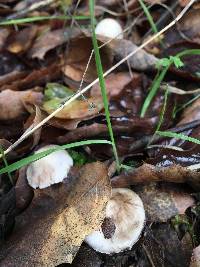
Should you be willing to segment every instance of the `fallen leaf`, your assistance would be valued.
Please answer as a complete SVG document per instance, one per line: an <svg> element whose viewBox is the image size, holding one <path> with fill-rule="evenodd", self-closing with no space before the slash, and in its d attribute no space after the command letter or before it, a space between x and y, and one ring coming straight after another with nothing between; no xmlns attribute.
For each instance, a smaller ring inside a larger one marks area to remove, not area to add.
<svg viewBox="0 0 200 267"><path fill-rule="evenodd" d="M71 38L73 38L80 34L80 30L75 28L76 29L66 28L62 28L64 29L60 29L52 31L46 31L38 37L34 44L31 48L28 53L28 56L31 58L37 58L43 60L47 52L62 44L66 42Z"/></svg>
<svg viewBox="0 0 200 267"><path fill-rule="evenodd" d="M132 78L129 72L120 72L118 73L113 73L106 77L105 81L107 94L109 97L113 97L119 95L119 94L123 89L125 86L131 82ZM92 87L91 92L90 91L91 96L101 96L101 89L99 84L97 84Z"/></svg>
<svg viewBox="0 0 200 267"><path fill-rule="evenodd" d="M86 67L92 51L93 50L93 46L91 37L81 36L70 41L69 47L66 54L64 59L63 60L64 62L63 73L71 79L76 81L84 76L84 81L89 82L91 82L97 78L96 65L94 55L92 57L86 73L85 74ZM112 52L109 48L108 46L105 46L100 49L100 53L102 64L103 70L105 71L111 67L113 58ZM99 46L103 44L103 42L99 41Z"/></svg>
<svg viewBox="0 0 200 267"><path fill-rule="evenodd" d="M9 89L14 90L26 90L32 88L36 86L45 85L46 83L59 78L61 75L61 70L59 65L55 63L55 64L50 65L47 67L43 67L39 69L36 69L34 70L25 77L21 79L14 81L13 80L11 84L4 84L0 89L1 90Z"/></svg>
<svg viewBox="0 0 200 267"><path fill-rule="evenodd" d="M144 239L143 248L147 254L148 259L151 259L152 266L175 267L188 267L191 255L191 251L190 247L185 248L182 244L175 230L170 224L163 223L159 224L152 225L151 229L147 229Z"/></svg>
<svg viewBox="0 0 200 267"><path fill-rule="evenodd" d="M109 200L111 191L107 173L107 169L103 163L97 162L84 165L77 174L77 176L67 178L66 183L62 183L42 190L35 190L35 195L32 202L25 212L20 215L16 218L16 226L11 236L0 249L0 264L2 267L7 266L16 266L20 267L33 266L37 267L46 266L56 266L62 263L71 263L86 235L95 229L99 228L104 218L104 211L107 201Z"/></svg>
<svg viewBox="0 0 200 267"><path fill-rule="evenodd" d="M9 89L5 90L0 93L0 109L1 111L0 116L0 120L5 120L14 119L24 114L26 110L25 110L23 102L33 104L37 104L41 103L42 98L42 94L40 93L29 90L30 91L13 91Z"/></svg>
<svg viewBox="0 0 200 267"><path fill-rule="evenodd" d="M75 100L65 107L55 115L55 118L64 119L77 119L82 118L96 114L103 109L103 104L102 97L89 97L91 98L87 98L87 100ZM43 105L43 109L49 114L50 114L58 108L62 101L55 99L54 100L50 100L44 103Z"/></svg>
<svg viewBox="0 0 200 267"><path fill-rule="evenodd" d="M154 184L154 183L142 187L137 193L139 194L143 202L148 221L153 222L167 222L171 218L179 214L184 214L187 208L191 207L195 202L193 198L187 193L173 185L174 186L165 185L167 184L162 185Z"/></svg>
<svg viewBox="0 0 200 267"><path fill-rule="evenodd" d="M189 106L185 108L181 116L181 119L179 123L180 124L188 123L193 121L198 120L200 119L200 99L195 100L190 106Z"/></svg>
<svg viewBox="0 0 200 267"><path fill-rule="evenodd" d="M10 35L6 41L6 43L5 45L8 51L12 53L16 54L20 53L25 52L29 49L32 44L33 41L36 36L37 32L37 27L35 26L30 26L32 27L27 27L20 31L15 32Z"/></svg>
<svg viewBox="0 0 200 267"><path fill-rule="evenodd" d="M162 181L174 183L187 183L191 185L194 189L195 190L199 190L200 186L200 173L195 171L193 171L179 165L174 164L169 167L155 166L145 163L143 165L127 173L122 174L113 178L111 182L114 187L122 187L136 184L141 183L145 183Z"/></svg>

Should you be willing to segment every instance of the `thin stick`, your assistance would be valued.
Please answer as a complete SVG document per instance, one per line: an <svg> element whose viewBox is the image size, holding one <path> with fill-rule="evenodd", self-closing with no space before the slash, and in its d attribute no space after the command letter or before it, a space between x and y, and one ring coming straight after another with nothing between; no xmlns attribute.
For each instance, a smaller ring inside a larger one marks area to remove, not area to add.
<svg viewBox="0 0 200 267"><path fill-rule="evenodd" d="M74 95L67 101L58 108L32 129L30 131L26 132L13 144L4 152L5 156L7 154L15 148L23 141L52 118L66 106L68 105L87 91L93 86L99 82L98 78L95 80L87 86L80 91ZM149 39L136 49L130 53L116 64L108 70L103 74L103 77L105 77L113 71L123 63L125 62L131 57L161 35L173 26L181 19L188 10L196 1L197 0L191 0L174 20L159 32ZM0 159L2 156L2 154L0 154Z"/></svg>

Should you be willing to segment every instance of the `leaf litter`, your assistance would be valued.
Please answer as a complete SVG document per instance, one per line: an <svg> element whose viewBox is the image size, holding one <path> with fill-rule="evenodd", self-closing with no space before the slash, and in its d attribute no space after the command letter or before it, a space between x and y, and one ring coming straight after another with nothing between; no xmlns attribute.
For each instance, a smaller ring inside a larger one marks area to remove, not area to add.
<svg viewBox="0 0 200 267"><path fill-rule="evenodd" d="M200 105L198 93L200 72L199 67L200 58L199 29L199 4L195 3L178 23L161 36L142 49L137 48L151 37L153 31L139 1L114 1L96 1L95 6L96 23L107 17L116 19L125 31L124 38L110 40L104 36L97 36L103 71L105 72L133 51L139 49L137 53L128 59L105 78L110 116L121 167L117 173L112 148L107 144L89 144L68 150L76 165L70 169L70 175L61 183L42 189L33 189L28 185L26 175L26 166L11 173L12 183L6 173L0 175L0 238L1 242L0 257L0 266L66 266L96 266L170 266L199 266L200 227L199 195L200 187L199 179L200 159L199 143L190 142L200 138L199 110ZM0 23L6 21L8 25L0 25L0 50L1 56L0 79L0 144L4 151L17 140L59 107L67 100L98 77L96 67L92 41L89 6L85 0L80 6L78 1L36 1L19 1L3 1L0 7ZM83 142L89 139L110 140L100 85L96 83L90 90L66 106L42 127L3 158L1 168L33 154L36 149L48 144L68 144L77 141ZM140 239L131 250L115 255L106 256L96 252L83 243L86 235L99 228L104 219L106 206L111 196L112 187L129 187L142 198L147 219L146 226ZM158 31L170 23L190 1L157 1L143 0ZM165 65L173 58L175 64L171 64L156 93L150 102L147 98ZM149 102L145 115L140 116L146 98ZM187 55L180 57L176 55L183 51L191 51ZM162 136L158 133L169 132L171 137ZM31 18L45 18L31 23ZM167 100L165 93L168 89Z"/></svg>

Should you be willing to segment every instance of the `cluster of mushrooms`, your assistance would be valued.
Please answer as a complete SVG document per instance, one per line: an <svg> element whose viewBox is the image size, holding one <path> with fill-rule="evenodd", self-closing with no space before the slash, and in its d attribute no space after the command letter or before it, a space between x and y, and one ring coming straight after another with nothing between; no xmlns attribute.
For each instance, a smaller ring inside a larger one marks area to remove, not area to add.
<svg viewBox="0 0 200 267"><path fill-rule="evenodd" d="M136 193L129 189L125 188L116 188L112 190L112 195L106 206L106 216L101 227L95 231L91 233L85 238L85 242L95 250L102 253L109 254L118 253L131 248L138 240L142 232L145 222L145 213L143 204L141 198ZM30 164L27 169L27 179L30 186L34 188L38 188L42 189L63 181L67 176L70 169L73 165L73 160L66 150L62 150L51 153L50 155ZM97 24L96 29L96 34L105 36L111 38L123 38L123 31L121 26L115 19L106 18ZM48 145L34 152L37 153L56 147L56 145ZM105 230L107 226L109 229Z"/></svg>

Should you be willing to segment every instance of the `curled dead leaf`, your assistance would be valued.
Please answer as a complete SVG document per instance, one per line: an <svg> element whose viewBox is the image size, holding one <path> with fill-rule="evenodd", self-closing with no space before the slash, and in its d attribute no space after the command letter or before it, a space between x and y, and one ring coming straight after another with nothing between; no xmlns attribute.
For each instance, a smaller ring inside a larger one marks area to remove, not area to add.
<svg viewBox="0 0 200 267"><path fill-rule="evenodd" d="M174 183L187 183L191 185L194 189L195 190L199 190L200 188L200 173L195 171L193 171L179 165L174 164L169 167L162 167L154 166L150 164L144 163L143 165L127 173L122 174L113 178L111 182L114 187L122 187L141 183L145 183L162 181Z"/></svg>
<svg viewBox="0 0 200 267"><path fill-rule="evenodd" d="M38 104L41 103L42 97L43 95L40 93L29 90L30 91L13 91L9 89L5 90L0 93L0 109L1 111L0 116L0 120L5 120L14 119L25 113L24 103L34 104Z"/></svg>

